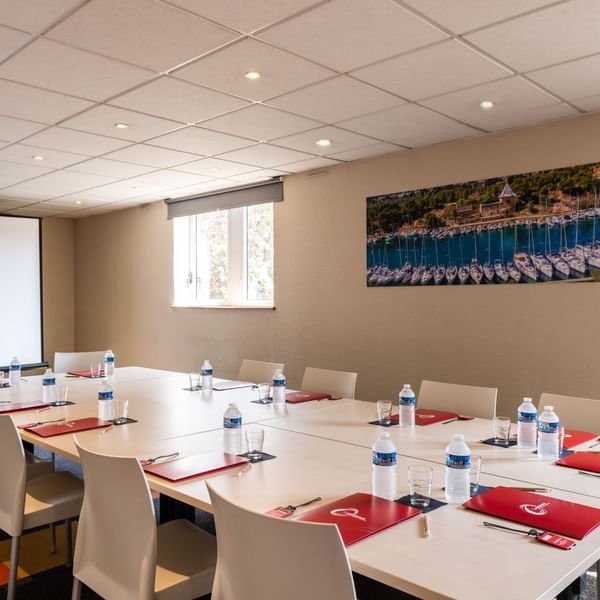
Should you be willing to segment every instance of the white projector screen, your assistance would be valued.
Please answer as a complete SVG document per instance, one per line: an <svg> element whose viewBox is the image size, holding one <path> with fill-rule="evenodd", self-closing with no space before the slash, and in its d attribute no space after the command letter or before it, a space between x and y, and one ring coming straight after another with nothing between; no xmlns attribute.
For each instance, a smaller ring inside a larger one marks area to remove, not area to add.
<svg viewBox="0 0 600 600"><path fill-rule="evenodd" d="M32 218L4 216L0 215L0 255L3 259L0 275L0 315L2 323L0 327L0 366L7 366L13 357L17 355L22 365L42 363L42 315L41 282L40 229L40 219Z"/></svg>

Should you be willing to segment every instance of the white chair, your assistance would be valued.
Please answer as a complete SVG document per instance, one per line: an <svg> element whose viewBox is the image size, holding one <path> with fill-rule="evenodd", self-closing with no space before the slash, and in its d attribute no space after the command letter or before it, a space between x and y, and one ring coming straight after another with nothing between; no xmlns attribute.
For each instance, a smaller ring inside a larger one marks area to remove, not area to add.
<svg viewBox="0 0 600 600"><path fill-rule="evenodd" d="M53 369L55 373L66 373L71 371L84 370L89 369L92 364L96 365L99 363L103 363L104 357L106 351L94 351L92 352L55 352L54 357Z"/></svg>
<svg viewBox="0 0 600 600"><path fill-rule="evenodd" d="M73 570L74 578L72 600L80 599L82 582L106 599L131 600L169 599L182 598L191 600L210 593L213 581L216 561L216 539L187 520L174 520L157 527L150 490L142 469L136 458L104 456L78 446L85 482L85 495L78 527Z"/></svg>
<svg viewBox="0 0 600 600"><path fill-rule="evenodd" d="M308 392L320 392L342 397L347 398L354 399L357 377L357 373L322 369L311 367L306 367L301 385L301 390Z"/></svg>
<svg viewBox="0 0 600 600"><path fill-rule="evenodd" d="M558 415L561 425L568 429L600 433L600 400L596 399L591 399L546 393L542 393L538 405L538 415L542 412L544 406L549 405L554 406L554 412Z"/></svg>
<svg viewBox="0 0 600 600"><path fill-rule="evenodd" d="M497 388L461 385L423 380L420 389L417 401L418 408L424 408L442 410L446 410L457 413L480 418L493 419L496 413Z"/></svg>
<svg viewBox="0 0 600 600"><path fill-rule="evenodd" d="M208 489L215 517L218 546L218 560L211 600L302 600L315 599L338 600L352 600L356 598L351 569L343 543L336 525L300 522L272 517L246 510L226 500L207 482Z"/></svg>
<svg viewBox="0 0 600 600"><path fill-rule="evenodd" d="M69 473L63 472L53 472L27 480L27 470L25 454L18 431L10 415L0 415L0 528L12 537L7 600L14 600L19 556L20 540L23 531L65 520L67 532L67 565L71 564L72 545L71 530L71 520L79 514L83 496L83 482Z"/></svg>
<svg viewBox="0 0 600 600"><path fill-rule="evenodd" d="M243 359L238 374L238 380L256 383L264 383L271 382L274 372L278 369L284 369L284 363L275 363Z"/></svg>

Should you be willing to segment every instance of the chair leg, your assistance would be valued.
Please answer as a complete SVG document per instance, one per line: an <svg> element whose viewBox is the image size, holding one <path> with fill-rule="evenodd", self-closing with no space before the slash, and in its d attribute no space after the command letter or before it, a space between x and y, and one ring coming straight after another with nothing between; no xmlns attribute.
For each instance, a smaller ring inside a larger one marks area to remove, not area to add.
<svg viewBox="0 0 600 600"><path fill-rule="evenodd" d="M52 524L49 524L50 544L50 553L55 555L56 551L56 528L54 523L50 523Z"/></svg>
<svg viewBox="0 0 600 600"><path fill-rule="evenodd" d="M20 536L13 536L11 543L11 550L7 596L7 600L15 600L16 586L18 568L20 541Z"/></svg>
<svg viewBox="0 0 600 600"><path fill-rule="evenodd" d="M66 564L67 568L72 566L73 553L72 534L72 519L65 519L66 537Z"/></svg>
<svg viewBox="0 0 600 600"><path fill-rule="evenodd" d="M75 577L73 579L73 583L71 600L80 600L81 596L82 586L81 582Z"/></svg>

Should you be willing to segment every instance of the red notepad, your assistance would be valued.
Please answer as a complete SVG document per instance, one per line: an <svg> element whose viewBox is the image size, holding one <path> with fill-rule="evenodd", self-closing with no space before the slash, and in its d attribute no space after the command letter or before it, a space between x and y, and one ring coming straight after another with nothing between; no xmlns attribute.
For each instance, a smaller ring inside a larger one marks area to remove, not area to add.
<svg viewBox="0 0 600 600"><path fill-rule="evenodd" d="M421 514L421 510L364 493L355 493L355 494L342 498L326 505L307 512L299 516L296 520L323 523L333 523L337 525L344 544L348 546L358 541L377 533L411 517Z"/></svg>
<svg viewBox="0 0 600 600"><path fill-rule="evenodd" d="M68 375L72 375L74 376L88 378L92 378L91 371L91 370L87 369L89 370L70 371L69 370ZM99 378L104 377L104 370L101 370L101 372Z"/></svg>
<svg viewBox="0 0 600 600"><path fill-rule="evenodd" d="M572 468L598 473L600 473L600 454L597 454L589 452L581 451L559 459L555 464Z"/></svg>
<svg viewBox="0 0 600 600"><path fill-rule="evenodd" d="M565 435L563 445L564 448L569 449L578 445L597 438L597 434L588 432L577 431L568 429L565 429Z"/></svg>
<svg viewBox="0 0 600 600"><path fill-rule="evenodd" d="M458 417L458 413L428 409L419 408L415 410L415 424L423 426L437 423ZM398 420L398 415L395 415L395 421ZM391 420L394 420L393 416Z"/></svg>
<svg viewBox="0 0 600 600"><path fill-rule="evenodd" d="M49 403L45 403L38 401L33 401L31 402L24 402L4 403L0 404L0 414L4 414L8 413L41 408L45 407L49 405Z"/></svg>
<svg viewBox="0 0 600 600"><path fill-rule="evenodd" d="M600 524L600 510L595 508L539 494L517 490L500 486L473 498L464 503L464 507L526 525L578 539L582 539Z"/></svg>
<svg viewBox="0 0 600 600"><path fill-rule="evenodd" d="M332 397L328 394L317 392L306 392L298 391L296 392L287 392L285 398L286 396L286 402L294 404L299 403L316 400L326 399L330 399Z"/></svg>
<svg viewBox="0 0 600 600"><path fill-rule="evenodd" d="M222 452L212 452L185 457L160 463L143 466L145 472L167 479L174 482L205 475L233 467L239 466L250 462L246 459L235 455Z"/></svg>
<svg viewBox="0 0 600 600"><path fill-rule="evenodd" d="M68 434L111 426L111 422L94 418L80 418L82 419L70 420L59 423L51 423L43 425L19 426L24 430L35 433L43 438Z"/></svg>

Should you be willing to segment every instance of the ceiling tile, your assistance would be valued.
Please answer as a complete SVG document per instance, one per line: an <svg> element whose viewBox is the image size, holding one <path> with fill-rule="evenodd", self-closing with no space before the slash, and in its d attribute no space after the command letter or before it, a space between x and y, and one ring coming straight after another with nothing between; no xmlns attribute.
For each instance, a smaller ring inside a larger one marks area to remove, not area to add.
<svg viewBox="0 0 600 600"><path fill-rule="evenodd" d="M36 166L42 166L48 168L61 168L83 161L88 157L82 155L47 149L42 149L24 144L14 144L6 148L0 150L0 161L6 161ZM41 156L44 160L35 160L33 156Z"/></svg>
<svg viewBox="0 0 600 600"><path fill-rule="evenodd" d="M199 184L206 182L213 178L204 176L171 170L160 170L148 174L133 178L129 181L135 182L139 181L164 186L164 189L168 189Z"/></svg>
<svg viewBox="0 0 600 600"><path fill-rule="evenodd" d="M59 127L53 127L27 138L26 142L31 145L40 147L66 151L76 151L91 156L115 150L129 144L127 142L108 137L66 129Z"/></svg>
<svg viewBox="0 0 600 600"><path fill-rule="evenodd" d="M286 113L260 105L254 105L235 112L203 122L202 126L208 128L236 135L240 135L258 141L269 140L320 126L319 122Z"/></svg>
<svg viewBox="0 0 600 600"><path fill-rule="evenodd" d="M23 206L24 202L14 199L5 199L0 196L0 214L8 210L13 208L17 208Z"/></svg>
<svg viewBox="0 0 600 600"><path fill-rule="evenodd" d="M40 203L17 209L11 210L10 214L18 216L45 217L56 216L63 213L65 209L58 207L54 208L50 206L46 206L42 203Z"/></svg>
<svg viewBox="0 0 600 600"><path fill-rule="evenodd" d="M277 139L273 143L277 145L323 156L328 155L337 149L340 151L352 149L365 146L371 145L376 141L371 138L331 126L328 126ZM320 146L316 144L316 140L325 139L330 141L332 145L326 146Z"/></svg>
<svg viewBox="0 0 600 600"><path fill-rule="evenodd" d="M7 162L0 162L0 188L15 184L51 172L53 169L30 165L24 165ZM0 194L5 195L3 190Z"/></svg>
<svg viewBox="0 0 600 600"><path fill-rule="evenodd" d="M309 154L266 144L256 144L258 145L224 154L219 158L240 162L265 168L269 168L284 164L312 158ZM239 179L240 176L234 176L233 179Z"/></svg>
<svg viewBox="0 0 600 600"><path fill-rule="evenodd" d="M493 131L544 120L544 114L552 115L548 119L571 114L575 115L576 111L560 104L538 89L517 77L503 80L433 98L423 102L424 105L449 116L486 130ZM490 110L482 110L478 104L483 100L492 100L496 106ZM548 113L544 113L541 109L553 107Z"/></svg>
<svg viewBox="0 0 600 600"><path fill-rule="evenodd" d="M150 172L156 167L138 165L134 164L101 158L94 158L70 167L68 170L77 172L95 174L116 179L128 178Z"/></svg>
<svg viewBox="0 0 600 600"><path fill-rule="evenodd" d="M0 25L0 61L4 60L11 54L20 48L32 38L29 34Z"/></svg>
<svg viewBox="0 0 600 600"><path fill-rule="evenodd" d="M258 34L260 38L331 68L345 72L400 53L432 43L448 36L410 13L391 0L381 0L377 3L367 0L334 0Z"/></svg>
<svg viewBox="0 0 600 600"><path fill-rule="evenodd" d="M207 158L189 163L176 168L177 171L180 171L213 177L228 177L256 170L255 166L246 165L215 158Z"/></svg>
<svg viewBox="0 0 600 600"><path fill-rule="evenodd" d="M82 131L115 137L132 141L141 141L167 132L182 126L177 122L159 118L107 105L99 105L73 118L61 123L62 126ZM119 128L114 125L118 124L127 124L128 128Z"/></svg>
<svg viewBox="0 0 600 600"><path fill-rule="evenodd" d="M0 98L2 98L2 105L1 110L4 115L52 124L92 106L91 102L48 91L42 90L10 81L0 80Z"/></svg>
<svg viewBox="0 0 600 600"><path fill-rule="evenodd" d="M352 72L352 76L397 94L410 100L417 100L510 76L510 72L457 41L451 40Z"/></svg>
<svg viewBox="0 0 600 600"><path fill-rule="evenodd" d="M93 100L103 100L133 87L155 76L152 72L45 39L38 39L0 66L0 77L28 84L58 92L77 96Z"/></svg>
<svg viewBox="0 0 600 600"><path fill-rule="evenodd" d="M339 126L384 140L411 147L423 145L474 134L474 130L449 119L413 104L408 104L340 123Z"/></svg>
<svg viewBox="0 0 600 600"><path fill-rule="evenodd" d="M2 139L8 142L17 141L46 127L46 125L40 124L25 120L2 116L0 114L0 135Z"/></svg>
<svg viewBox="0 0 600 600"><path fill-rule="evenodd" d="M166 71L234 39L236 34L215 26L201 19L153 0L93 0L49 32L49 37L83 48L161 72Z"/></svg>
<svg viewBox="0 0 600 600"><path fill-rule="evenodd" d="M282 165L278 168L283 171L293 173L297 173L322 168L343 164L341 162L327 158L321 157L298 162Z"/></svg>
<svg viewBox="0 0 600 600"><path fill-rule="evenodd" d="M72 194L78 191L104 184L112 180L108 178L95 175L76 173L68 171L56 171L31 180L12 187L26 193L32 192L40 194L47 194L48 198L68 194Z"/></svg>
<svg viewBox="0 0 600 600"><path fill-rule="evenodd" d="M600 110L600 94L578 99L572 100L572 103L582 110L590 112L593 111Z"/></svg>
<svg viewBox="0 0 600 600"><path fill-rule="evenodd" d="M331 123L402 104L403 100L385 92L364 84L345 76L341 76L279 97L267 102L268 105L327 123Z"/></svg>
<svg viewBox="0 0 600 600"><path fill-rule="evenodd" d="M253 39L245 39L177 70L173 75L176 77L252 100L261 100L290 91L326 78L333 76L335 72ZM243 76L245 72L256 71L263 75L258 79L250 80Z"/></svg>
<svg viewBox="0 0 600 600"><path fill-rule="evenodd" d="M172 150L141 144L128 147L106 155L103 158L120 161L129 162L140 165L145 165L160 168L165 168L197 160L198 156Z"/></svg>
<svg viewBox="0 0 600 600"><path fill-rule="evenodd" d="M25 2L22 0L3 0L0 3L0 23L25 31L33 33L39 33L45 30L51 25L56 22L78 6L84 4L85 0L48 0L33 2Z"/></svg>
<svg viewBox="0 0 600 600"><path fill-rule="evenodd" d="M102 202L108 202L111 200L119 200L136 197L156 191L159 192L163 190L163 186L139 181L125 180L104 185L74 194L72 196L82 200L90 200Z"/></svg>
<svg viewBox="0 0 600 600"><path fill-rule="evenodd" d="M155 138L148 143L154 145L197 154L205 156L209 156L252 145L254 141L197 127L191 126L166 135Z"/></svg>
<svg viewBox="0 0 600 600"><path fill-rule="evenodd" d="M461 0L404 0L404 2L441 25L459 34L470 31L553 3L557 0L479 0L472 2Z"/></svg>
<svg viewBox="0 0 600 600"><path fill-rule="evenodd" d="M528 77L567 100L600 94L600 79L598 75L600 71L600 55L594 56L551 67L530 73L528 73Z"/></svg>
<svg viewBox="0 0 600 600"><path fill-rule="evenodd" d="M235 185L241 183L248 183L258 181L262 181L276 177L281 177L286 175L286 172L282 170L267 169L263 169L249 173L237 175L230 178L234 183L232 184Z"/></svg>
<svg viewBox="0 0 600 600"><path fill-rule="evenodd" d="M600 3L595 0L571 0L519 18L505 23L499 24L466 36L468 40L517 70L524 72L600 52L600 37L598 33L598 24L600 20Z"/></svg>
<svg viewBox="0 0 600 600"><path fill-rule="evenodd" d="M241 2L237 0L169 0L170 3L181 7L206 18L245 33L250 33L258 29L281 20L306 9L322 1L323 0L245 0Z"/></svg>
<svg viewBox="0 0 600 600"><path fill-rule="evenodd" d="M248 104L246 101L169 77L162 77L111 101L110 104L169 119L184 123L192 123L218 115L241 107Z"/></svg>
<svg viewBox="0 0 600 600"><path fill-rule="evenodd" d="M356 149L328 155L332 158L344 161L353 161L377 156L394 152L398 152L405 149L388 143L381 143Z"/></svg>

